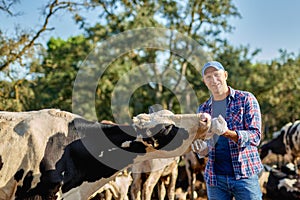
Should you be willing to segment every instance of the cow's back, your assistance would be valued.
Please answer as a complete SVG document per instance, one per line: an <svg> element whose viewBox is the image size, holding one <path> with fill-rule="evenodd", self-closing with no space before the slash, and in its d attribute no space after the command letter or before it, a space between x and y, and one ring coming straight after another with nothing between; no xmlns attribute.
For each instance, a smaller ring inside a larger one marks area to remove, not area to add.
<svg viewBox="0 0 300 200"><path fill-rule="evenodd" d="M0 154L2 166L0 169L0 199L7 199L14 198L14 194L17 189L19 190L23 187L35 187L39 181L40 175L40 163L44 156L47 143L50 137L58 133L67 135L68 131L68 123L76 117L76 115L66 112L54 109L45 109L45 110L26 112L0 112ZM23 180L30 181L31 184L23 185ZM60 157L60 155L55 155L55 157Z"/></svg>

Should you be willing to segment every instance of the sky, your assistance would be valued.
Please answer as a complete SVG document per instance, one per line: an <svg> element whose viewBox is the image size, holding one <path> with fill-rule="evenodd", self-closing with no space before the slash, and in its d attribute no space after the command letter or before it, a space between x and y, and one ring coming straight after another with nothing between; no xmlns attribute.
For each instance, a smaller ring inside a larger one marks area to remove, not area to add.
<svg viewBox="0 0 300 200"><path fill-rule="evenodd" d="M249 45L251 49L261 48L262 52L258 55L257 60L262 61L267 61L279 57L279 49L283 49L290 53L291 51L297 56L300 52L300 21L299 23L300 15L300 0L232 0L237 7L243 18L232 20L233 25L236 27L233 33L227 37L234 45Z"/></svg>
<svg viewBox="0 0 300 200"><path fill-rule="evenodd" d="M262 51L255 57L255 61L267 62L280 56L279 49L285 50L289 53L293 53L297 56L300 52L300 25L299 21L300 17L300 0L233 0L233 3L237 6L238 10L242 16L242 18L229 19L230 23L236 28L232 33L224 35L233 46L247 45L252 50L258 48ZM0 12L0 29L5 33L9 33L18 25L23 29L40 27L42 18L40 17L41 9L48 0L32 0L28 3L29 0L20 0L20 3L13 10L20 10L24 13L20 16L12 19ZM48 40L50 36L59 37L65 39L71 36L80 34L81 32L74 23L71 18L71 17L65 14L58 13L58 16L50 20L50 25L56 28L54 30L43 35L39 42L45 43Z"/></svg>

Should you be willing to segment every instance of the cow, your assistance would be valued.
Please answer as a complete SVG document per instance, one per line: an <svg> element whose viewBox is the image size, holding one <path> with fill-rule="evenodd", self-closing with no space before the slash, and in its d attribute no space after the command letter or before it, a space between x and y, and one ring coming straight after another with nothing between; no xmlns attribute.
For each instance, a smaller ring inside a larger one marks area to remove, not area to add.
<svg viewBox="0 0 300 200"><path fill-rule="evenodd" d="M297 171L298 167L298 162L297 162L300 157L300 120L295 121L295 122L288 126L288 128L285 134L284 141L283 141L285 145L287 154L288 156L287 155L288 160L289 160L295 164L296 168Z"/></svg>
<svg viewBox="0 0 300 200"><path fill-rule="evenodd" d="M181 156L180 166L178 168L178 176L176 184L176 199L179 199L184 200L189 199L191 200L196 199L200 196L202 196L206 195L206 186L204 180L204 172L207 160L207 157L205 157L201 158L197 156L197 154L192 151L191 151Z"/></svg>
<svg viewBox="0 0 300 200"><path fill-rule="evenodd" d="M132 183L130 191L132 199L139 200L148 200L152 199L152 193L156 185L158 189L158 199L163 200L166 194L169 200L174 200L175 195L175 191L176 181L178 173L178 167L179 157L174 157L172 158L168 158L147 160L133 165L132 168L133 183Z"/></svg>
<svg viewBox="0 0 300 200"><path fill-rule="evenodd" d="M289 163L287 165L283 165L281 169L276 169L272 167L265 167L266 171L270 173L269 174L267 182L265 185L266 192L266 196L267 198L271 198L273 200L279 200L284 199L293 200L300 199L300 189L299 178L296 174L295 167L293 164Z"/></svg>
<svg viewBox="0 0 300 200"><path fill-rule="evenodd" d="M129 190L130 185L131 187L132 182L133 178L132 180L131 171L128 169L126 169L122 171L115 177L115 179L106 184L98 190L95 194L90 197L90 200L97 200L102 199L109 200L113 199L122 200L129 200L128 194Z"/></svg>
<svg viewBox="0 0 300 200"><path fill-rule="evenodd" d="M291 162L293 162L297 167L297 161L299 157L300 159L300 120L298 120L293 123L290 122L283 126L279 132L278 136L260 147L260 156L262 160L267 156L269 152L270 152L284 156Z"/></svg>
<svg viewBox="0 0 300 200"><path fill-rule="evenodd" d="M207 160L207 157L199 158L195 152L191 151L182 156L185 164L185 169L187 174L188 180L189 185L187 190L191 200L195 199L194 198L195 193L195 189L196 181L200 181L200 184L202 192L206 192L205 184L204 179L204 172Z"/></svg>
<svg viewBox="0 0 300 200"><path fill-rule="evenodd" d="M284 163L284 155L286 155L286 150L283 141L284 134L280 134L278 135L269 141L264 141L261 145L259 149L260 155L261 160L262 160L272 153L276 155L277 159L277 165L283 165ZM280 164L280 157L282 158Z"/></svg>
<svg viewBox="0 0 300 200"><path fill-rule="evenodd" d="M267 191L266 190L266 185L268 181L271 169L272 169L272 167L266 164L264 164L264 167L262 171L260 172L258 182L259 180L259 184L263 195L266 195Z"/></svg>
<svg viewBox="0 0 300 200"><path fill-rule="evenodd" d="M148 128L142 128L133 124L128 125L103 124L87 120L78 115L68 112L55 109L43 109L45 110L22 112L0 112L0 199L87 199L96 191L110 181L114 179L121 170L131 165L148 159L173 157L181 155L190 150L190 143L208 130L210 125L210 117L204 114L197 118L192 118L192 124L188 129L175 126L175 123L158 123Z"/></svg>

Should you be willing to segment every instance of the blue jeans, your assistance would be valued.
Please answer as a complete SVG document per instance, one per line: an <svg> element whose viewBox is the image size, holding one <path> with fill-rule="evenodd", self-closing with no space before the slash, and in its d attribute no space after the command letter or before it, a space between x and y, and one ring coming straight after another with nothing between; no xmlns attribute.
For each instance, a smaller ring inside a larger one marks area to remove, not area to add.
<svg viewBox="0 0 300 200"><path fill-rule="evenodd" d="M245 178L237 180L232 176L221 175L217 175L217 186L209 186L207 183L207 195L209 200L232 200L234 196L236 200L261 200L262 198L262 194L258 180L258 176L256 175L253 176L248 178Z"/></svg>

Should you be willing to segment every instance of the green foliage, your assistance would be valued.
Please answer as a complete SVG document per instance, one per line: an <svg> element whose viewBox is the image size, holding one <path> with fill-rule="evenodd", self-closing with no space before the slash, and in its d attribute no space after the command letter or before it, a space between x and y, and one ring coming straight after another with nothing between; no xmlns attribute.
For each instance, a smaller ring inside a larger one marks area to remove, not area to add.
<svg viewBox="0 0 300 200"><path fill-rule="evenodd" d="M30 103L31 107L27 109L59 108L63 110L71 111L72 95L72 86L81 63L86 57L91 50L93 45L82 36L78 36L76 37L72 37L65 41L59 38L58 39L52 38L49 41L47 45L48 46L47 51L44 56L43 62L39 65L32 65L31 72L40 75L36 78L34 87L32 88L35 94L35 99Z"/></svg>
<svg viewBox="0 0 300 200"><path fill-rule="evenodd" d="M33 99L34 95L33 91L32 90L32 83L29 81L25 79L20 79L16 81L0 81L0 110L11 111L20 111L27 110L30 106L29 99Z"/></svg>
<svg viewBox="0 0 300 200"><path fill-rule="evenodd" d="M259 53L259 49L250 52L249 46L232 47L227 40L221 37L223 32L230 32L233 28L227 20L231 17L241 17L232 0L174 1L169 0L131 1L124 0L118 1L111 1L89 1L84 4L71 4L65 10L74 12L74 20L85 30L85 34L71 37L66 40L59 38L51 38L45 48L37 48L40 54L34 54L30 48L25 56L15 57L12 52L20 52L20 46L29 44L30 37L15 41L7 38L0 32L0 64L6 75L0 82L0 109L14 111L32 110L47 108L58 108L69 111L76 111L89 119L95 119L90 110L96 110L97 119L106 119L128 124L132 116L140 113L147 112L150 105L160 104L165 108L177 113L183 112L188 113L195 112L198 105L209 97L208 91L201 79L200 68L210 58L221 61L229 73L228 83L236 89L247 90L255 94L261 106L265 136L270 137L271 132L278 129L285 123L299 119L300 107L300 81L299 77L300 63L300 56L293 56L282 49L280 58L272 60L270 64L262 63L252 63L253 58ZM129 37L123 42L111 42L110 46L106 46L106 51L96 52L94 48L102 45L119 34L132 30L139 30L146 27L165 28L177 31L167 37L160 37L154 33ZM96 24L91 27L84 16L85 12L76 12L75 5L80 5L87 9L99 9L99 18ZM10 62L18 64L29 69L28 76L20 78L15 78L7 67L7 58L12 58ZM153 38L161 39L161 48L148 48L154 42ZM181 34L200 44L196 47L186 41L182 41ZM79 73L84 77L78 84L78 91L74 91L75 80ZM138 41L143 41L144 46L133 48ZM177 50L186 53L185 57L175 54ZM68 5L67 2L58 2L54 5ZM90 84L96 82L95 90ZM29 62L24 62L23 58L27 58ZM124 54L117 54L123 50ZM192 99L195 94L197 99Z"/></svg>

